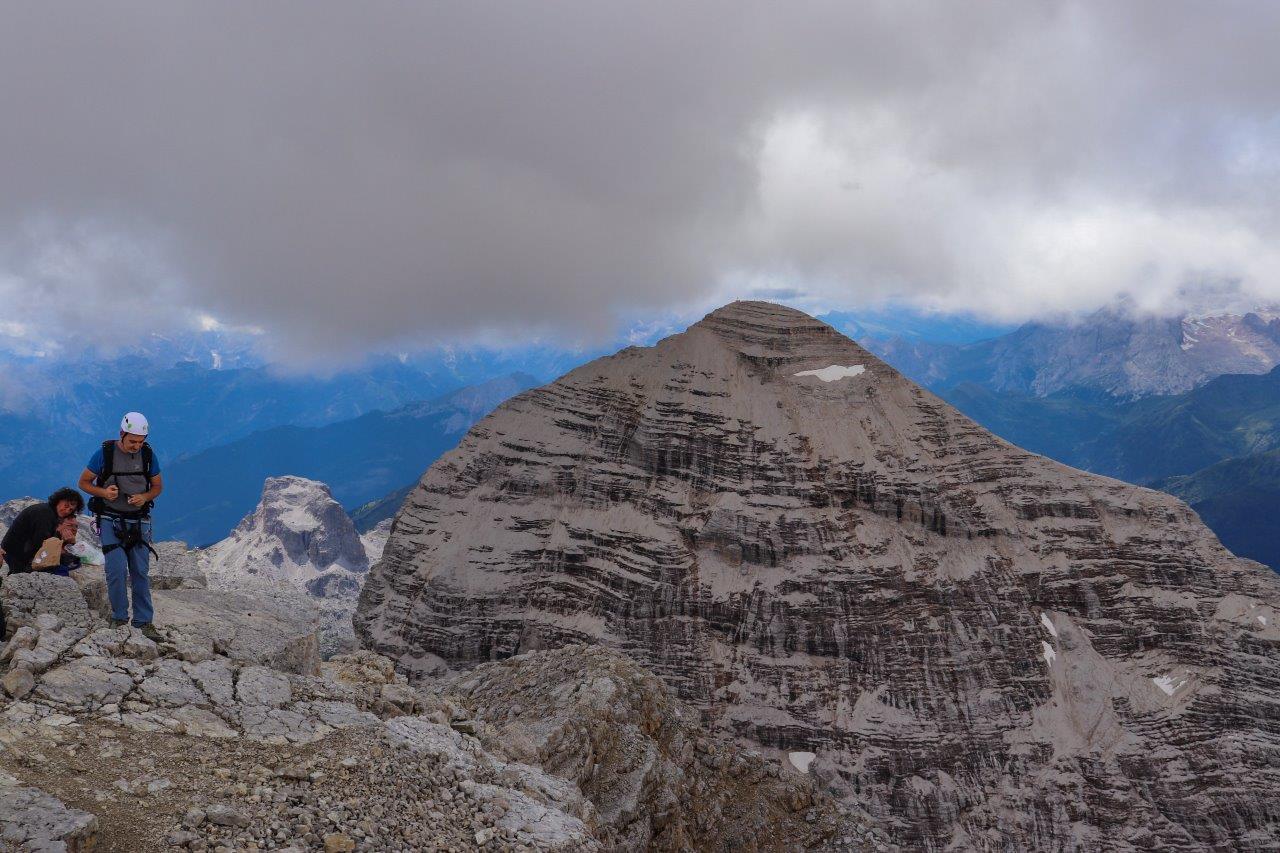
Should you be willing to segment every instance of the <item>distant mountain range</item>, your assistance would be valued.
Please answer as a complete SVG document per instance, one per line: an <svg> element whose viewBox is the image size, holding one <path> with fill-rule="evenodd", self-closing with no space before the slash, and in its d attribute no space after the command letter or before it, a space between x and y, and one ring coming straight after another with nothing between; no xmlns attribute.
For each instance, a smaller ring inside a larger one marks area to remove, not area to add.
<svg viewBox="0 0 1280 853"><path fill-rule="evenodd" d="M380 498L362 505L351 512L351 519L360 533L365 534L375 529L380 523L394 518L400 507L413 489L417 484L417 480Z"/></svg>
<svg viewBox="0 0 1280 853"><path fill-rule="evenodd" d="M1125 400L1079 390L1042 397L1013 392L996 392L972 382L941 391L941 395L967 415L1013 443L1083 469L1146 485L1167 477L1190 474L1226 459L1260 453L1280 445L1280 368L1263 375L1224 375L1184 394Z"/></svg>
<svg viewBox="0 0 1280 853"><path fill-rule="evenodd" d="M1205 468L1192 475L1171 478L1157 482L1156 487L1180 497L1193 507L1206 523L1233 552L1260 561L1280 571L1280 534L1277 530L1277 521L1280 517L1280 449L1240 458L1230 459Z"/></svg>
<svg viewBox="0 0 1280 853"><path fill-rule="evenodd" d="M865 340L866 345L904 373L937 393L970 382L994 391L1046 396L1066 391L1088 390L1126 399L1184 393L1222 374L1264 374L1280 363L1280 312L1273 308L1242 314L1222 314L1199 317L1143 318L1113 308L1098 312L1077 322L1059 324L1029 323L1008 334L972 343L945 343L912 336Z"/></svg>
<svg viewBox="0 0 1280 853"><path fill-rule="evenodd" d="M222 539L256 505L267 477L294 475L326 482L341 505L352 509L415 482L437 457L453 447L472 425L508 397L539 384L528 374L516 374L452 393L434 401L408 405L389 412L377 411L321 427L279 426L178 459L165 469L167 488L156 509L157 536L202 545Z"/></svg>
<svg viewBox="0 0 1280 853"><path fill-rule="evenodd" d="M203 339L199 342L158 339L151 351L134 350L109 357L41 358L0 353L0 480L7 494L47 494L57 487L74 482L92 451L103 440L114 436L121 414L132 409L146 413L152 422L156 449L165 465L181 456L241 439L255 432L282 426L317 427L377 411L387 411L518 372L546 381L595 356L593 352L558 346L439 348L372 359L343 371L317 375L287 373L242 354L223 360L219 349L200 350L217 342Z"/></svg>
<svg viewBox="0 0 1280 853"><path fill-rule="evenodd" d="M170 485L156 518L162 534L204 544L221 538L254 506L266 476L291 473L327 481L363 531L392 516L422 471L471 425L452 408L471 393L485 400L480 416L510 390L549 381L617 344L587 350L553 343L509 347L436 347L374 358L347 370L325 375L294 375L264 363L252 333L212 328L185 335L153 337L111 355L0 353L0 480L7 495L44 494L75 480L93 448L111 434L122 411L135 408L150 414ZM867 311L829 313L821 317L1003 438L1076 467L1184 494L1233 549L1280 567L1277 557L1247 537L1254 508L1263 506L1275 483L1265 457L1276 445L1280 379L1272 370L1280 360L1280 313L1273 309L1166 319L1138 318L1120 309L1105 310L1074 323L1031 323L1015 328L970 317L891 306ZM631 343L649 344L667 330L658 325L627 333ZM499 383L454 399L451 393L497 379Z"/></svg>

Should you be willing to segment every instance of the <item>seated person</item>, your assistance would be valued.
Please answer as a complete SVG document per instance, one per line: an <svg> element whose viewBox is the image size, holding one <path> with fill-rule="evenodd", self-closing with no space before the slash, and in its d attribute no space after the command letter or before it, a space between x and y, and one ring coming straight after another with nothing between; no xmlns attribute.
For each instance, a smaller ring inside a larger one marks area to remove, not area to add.
<svg viewBox="0 0 1280 853"><path fill-rule="evenodd" d="M76 515L83 509L84 501L80 493L74 489L62 488L51 495L45 503L31 505L19 513L0 543L0 547L11 574L32 571L32 561L43 543L48 539L59 535L58 526L65 520L71 520L74 525Z"/></svg>

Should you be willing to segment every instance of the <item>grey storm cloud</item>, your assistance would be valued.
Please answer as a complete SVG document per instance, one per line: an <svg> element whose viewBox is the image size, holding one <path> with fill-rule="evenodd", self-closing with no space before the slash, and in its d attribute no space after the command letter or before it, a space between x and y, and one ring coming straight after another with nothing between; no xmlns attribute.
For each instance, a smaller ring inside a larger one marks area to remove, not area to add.
<svg viewBox="0 0 1280 853"><path fill-rule="evenodd" d="M692 305L752 293L796 293L837 306L890 296L1009 317L1093 308L1123 293L1148 310L1194 301L1201 285L1249 299L1275 299L1279 287L1280 53L1274 50L1280 5L1263 3L653 3L5 2L0 37L0 288L9 328L60 326L97 335L123 313L162 325L199 313L264 328L300 351L347 351L398 338L534 329L602 330L622 313Z"/></svg>

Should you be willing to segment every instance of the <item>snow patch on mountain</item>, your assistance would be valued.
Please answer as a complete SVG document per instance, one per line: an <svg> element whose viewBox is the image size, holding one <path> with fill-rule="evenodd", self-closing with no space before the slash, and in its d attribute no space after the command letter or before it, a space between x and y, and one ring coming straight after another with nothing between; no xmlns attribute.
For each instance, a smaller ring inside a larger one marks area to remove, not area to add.
<svg viewBox="0 0 1280 853"><path fill-rule="evenodd" d="M1175 680L1173 674L1153 678L1152 681L1158 688L1168 696L1172 696L1179 689L1187 683L1185 678Z"/></svg>
<svg viewBox="0 0 1280 853"><path fill-rule="evenodd" d="M824 382L830 383L841 379L855 377L865 372L865 366L859 365L842 366L834 364L824 368L804 371L794 374L797 377L806 377L811 376L819 379Z"/></svg>

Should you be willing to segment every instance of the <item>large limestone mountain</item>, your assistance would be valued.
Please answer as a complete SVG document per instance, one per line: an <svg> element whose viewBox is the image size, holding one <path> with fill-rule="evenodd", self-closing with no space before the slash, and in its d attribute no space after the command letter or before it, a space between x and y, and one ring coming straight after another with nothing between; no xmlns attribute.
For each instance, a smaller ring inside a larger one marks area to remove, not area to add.
<svg viewBox="0 0 1280 853"><path fill-rule="evenodd" d="M869 810L895 842L917 849L1280 849L1280 579L1258 564L1232 557L1184 504L1167 495L1071 469L1004 443L821 322L779 305L745 302L723 307L678 336L590 363L499 408L429 470L397 516L386 550L364 586L355 620L362 641L412 670L437 655L462 666L581 641L617 648L656 672L715 724L748 741L791 752L792 761Z"/></svg>

